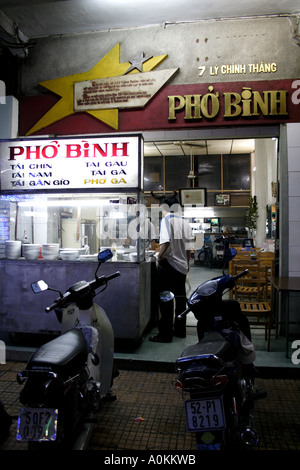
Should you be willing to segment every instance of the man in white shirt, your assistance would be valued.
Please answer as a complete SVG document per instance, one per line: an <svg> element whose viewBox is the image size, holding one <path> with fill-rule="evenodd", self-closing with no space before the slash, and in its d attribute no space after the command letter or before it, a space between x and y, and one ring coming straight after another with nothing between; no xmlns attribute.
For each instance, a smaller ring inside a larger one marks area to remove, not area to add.
<svg viewBox="0 0 300 470"><path fill-rule="evenodd" d="M148 339L154 342L172 342L173 336L186 337L186 318L180 319L177 317L186 309L186 290L185 288L186 276L189 270L189 265L190 253L192 246L192 239L190 225L181 215L181 209L178 201L175 196L169 196L161 199L160 203L163 210L164 217L161 222L160 233L160 249L158 255L158 292L171 291L175 296L176 307L175 308L175 322L174 319L174 301L159 302L160 308L160 319L158 325L159 334Z"/></svg>

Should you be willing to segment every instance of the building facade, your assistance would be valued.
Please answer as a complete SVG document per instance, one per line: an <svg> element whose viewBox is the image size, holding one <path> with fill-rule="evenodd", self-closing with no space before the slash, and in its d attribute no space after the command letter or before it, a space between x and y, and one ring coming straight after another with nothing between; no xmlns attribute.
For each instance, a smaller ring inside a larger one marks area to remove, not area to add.
<svg viewBox="0 0 300 470"><path fill-rule="evenodd" d="M274 187L270 202L276 206L277 226L275 249L279 255L278 274L282 276L300 276L300 80L300 52L296 17L278 17L204 21L172 24L141 28L39 38L22 67L21 95L19 99L19 122L17 134L8 137L29 138L71 136L105 135L141 133L146 144L152 142L189 141L237 139L254 139L257 144L253 153L260 175L252 183L251 191L262 202L260 219L264 219L265 207L270 201L265 194L265 176L271 171L271 181ZM276 153L275 168L267 171L262 159L267 152ZM295 317L298 294L293 294L290 304ZM264 243L264 228L259 243ZM269 143L276 138L276 144Z"/></svg>

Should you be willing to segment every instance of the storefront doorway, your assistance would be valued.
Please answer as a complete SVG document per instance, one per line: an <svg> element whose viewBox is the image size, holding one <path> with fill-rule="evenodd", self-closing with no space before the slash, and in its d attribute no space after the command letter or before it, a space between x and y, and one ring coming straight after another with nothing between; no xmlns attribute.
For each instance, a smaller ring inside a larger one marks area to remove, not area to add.
<svg viewBox="0 0 300 470"><path fill-rule="evenodd" d="M199 239L198 243L203 241L203 234L211 234L224 233L240 238L245 236L254 238L256 246L269 251L275 251L278 176L278 132L274 131L273 136L244 138L238 136L229 138L208 139L182 138L177 141L175 133L172 140L151 140L145 139L144 154L144 189L148 207L158 202L152 196L175 191L188 217L195 237ZM249 218L249 199L251 195L257 203L257 216L254 227ZM201 200L199 189L204 191L204 200Z"/></svg>
<svg viewBox="0 0 300 470"><path fill-rule="evenodd" d="M189 220L199 249L207 232L213 236L218 234L232 235L239 239L246 236L252 236L256 246L262 250L273 252L277 271L279 270L280 257L287 255L279 250L279 234L282 230L279 225L282 221L279 216L278 181L283 179L281 172L284 167L283 162L279 160L279 150L280 130L279 126L257 128L217 129L209 133L204 131L182 132L166 132L162 134L146 133L144 152L144 188L148 206L158 201L153 200L153 195L176 191L180 197L182 188L199 189L206 188L205 203L202 207L194 207L197 203L189 208ZM209 279L223 270L217 268L212 271L198 267L195 263L189 277L189 282L192 288L198 281ZM258 207L257 225L255 231L248 226L249 196L256 196ZM257 347L264 351L265 345L260 332L256 336ZM284 343L282 339L273 345L274 350L284 350ZM192 317L188 318L189 333L193 332L195 321ZM280 159L284 159L283 151Z"/></svg>

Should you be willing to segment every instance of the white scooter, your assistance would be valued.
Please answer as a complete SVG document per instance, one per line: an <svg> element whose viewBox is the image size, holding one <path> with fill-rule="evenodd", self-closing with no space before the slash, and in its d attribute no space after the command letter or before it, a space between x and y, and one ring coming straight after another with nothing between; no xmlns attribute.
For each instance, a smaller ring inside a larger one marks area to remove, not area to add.
<svg viewBox="0 0 300 470"><path fill-rule="evenodd" d="M20 372L17 377L19 383L25 385L20 394L20 401L24 405L19 414L17 429L17 441L28 441L30 448L39 448L44 445L60 449L82 450L86 449L101 400L114 398L110 392L113 378L117 375L113 365L114 355L114 336L111 324L104 310L93 302L97 288L105 287L110 280L120 275L119 271L109 276L96 276L100 265L112 257L111 250L104 250L98 254L98 265L94 279L90 282L80 281L69 288L64 294L60 293L60 297L50 306L46 308L46 313L54 309L58 319L62 324L62 334L58 337L42 346L31 356L24 371ZM57 290L51 288L43 281L32 283L32 288L35 293L47 290Z"/></svg>

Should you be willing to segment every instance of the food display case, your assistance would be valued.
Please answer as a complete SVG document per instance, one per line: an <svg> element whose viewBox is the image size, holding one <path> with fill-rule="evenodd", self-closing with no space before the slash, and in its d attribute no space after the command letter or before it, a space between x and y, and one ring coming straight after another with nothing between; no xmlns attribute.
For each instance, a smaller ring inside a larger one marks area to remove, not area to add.
<svg viewBox="0 0 300 470"><path fill-rule="evenodd" d="M147 220L143 192L142 154L143 146L142 136L124 136L47 140L32 140L8 141L0 143L1 174L0 216L0 263L1 267L0 290L0 330L9 332L42 333L59 333L60 326L55 316L45 314L44 309L56 296L51 290L42 296L34 296L31 291L31 283L42 278L53 288L63 291L76 282L93 278L97 263L98 251L108 247L113 251L113 259L101 267L100 273L107 275L119 269L121 275L99 297L98 302L105 310L112 323L116 338L138 341L150 320L151 270L147 248Z"/></svg>
<svg viewBox="0 0 300 470"><path fill-rule="evenodd" d="M98 253L101 249L110 247L114 253L113 261L142 262L146 257L145 248L147 244L145 237L147 220L143 194L136 192L108 193L66 193L44 194L13 194L0 196L0 206L5 217L3 232L5 234L0 241L2 248L0 253L1 258L37 261L41 260L50 261L56 260L73 261L96 261Z"/></svg>

